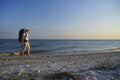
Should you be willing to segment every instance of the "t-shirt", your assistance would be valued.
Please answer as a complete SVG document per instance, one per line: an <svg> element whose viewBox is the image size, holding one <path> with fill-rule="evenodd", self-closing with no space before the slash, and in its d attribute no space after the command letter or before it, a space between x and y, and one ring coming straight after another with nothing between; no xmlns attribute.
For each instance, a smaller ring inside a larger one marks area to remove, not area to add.
<svg viewBox="0 0 120 80"><path fill-rule="evenodd" d="M25 41L29 41L29 37L28 33L24 33L23 36L25 37Z"/></svg>

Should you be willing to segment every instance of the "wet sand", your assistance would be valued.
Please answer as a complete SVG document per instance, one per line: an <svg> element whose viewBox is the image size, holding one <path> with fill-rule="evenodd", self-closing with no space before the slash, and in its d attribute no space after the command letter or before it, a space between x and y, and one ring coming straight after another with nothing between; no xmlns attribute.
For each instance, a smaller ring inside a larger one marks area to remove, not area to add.
<svg viewBox="0 0 120 80"><path fill-rule="evenodd" d="M96 53L86 54L68 55L64 55L46 56L38 56L32 55L32 57L30 58L26 55L25 57L17 56L0 56L0 80L38 80L119 80L120 78L120 52L106 52L104 53Z"/></svg>

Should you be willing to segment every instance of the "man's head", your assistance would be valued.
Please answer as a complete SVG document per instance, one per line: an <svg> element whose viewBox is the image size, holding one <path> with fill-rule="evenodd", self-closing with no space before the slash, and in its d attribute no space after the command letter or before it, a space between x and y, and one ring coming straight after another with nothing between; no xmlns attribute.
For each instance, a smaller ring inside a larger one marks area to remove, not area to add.
<svg viewBox="0 0 120 80"><path fill-rule="evenodd" d="M25 32L29 32L30 29L27 27L26 29L25 27Z"/></svg>

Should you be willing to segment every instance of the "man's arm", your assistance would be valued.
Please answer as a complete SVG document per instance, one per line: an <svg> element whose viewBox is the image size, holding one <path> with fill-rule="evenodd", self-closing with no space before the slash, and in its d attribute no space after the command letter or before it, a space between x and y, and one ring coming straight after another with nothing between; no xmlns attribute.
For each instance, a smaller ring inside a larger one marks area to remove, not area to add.
<svg viewBox="0 0 120 80"><path fill-rule="evenodd" d="M23 35L22 40L22 45L24 45L24 41L25 37Z"/></svg>

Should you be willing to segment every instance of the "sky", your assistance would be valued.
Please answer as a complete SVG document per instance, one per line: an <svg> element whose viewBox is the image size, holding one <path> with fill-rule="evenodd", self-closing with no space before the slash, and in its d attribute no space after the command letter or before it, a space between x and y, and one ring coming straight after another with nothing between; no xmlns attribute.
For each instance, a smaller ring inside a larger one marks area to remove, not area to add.
<svg viewBox="0 0 120 80"><path fill-rule="evenodd" d="M0 39L17 39L19 30L23 28L28 27L30 28L30 30L29 34L31 39L120 39L120 0L0 0Z"/></svg>

